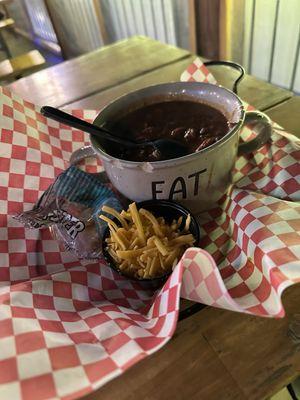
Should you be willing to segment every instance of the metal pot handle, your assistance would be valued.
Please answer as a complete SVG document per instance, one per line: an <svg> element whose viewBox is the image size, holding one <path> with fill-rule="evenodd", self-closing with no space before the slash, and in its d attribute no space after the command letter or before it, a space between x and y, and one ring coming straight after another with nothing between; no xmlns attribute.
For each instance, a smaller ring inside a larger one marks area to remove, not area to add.
<svg viewBox="0 0 300 400"><path fill-rule="evenodd" d="M255 124L253 129L258 135L253 139L247 142L239 144L238 151L238 155L249 153L254 151L261 147L270 139L272 132L272 128L271 121L267 115L263 113L256 111L249 111L251 112L246 112L245 117L244 125L251 124ZM221 60L219 61L210 61L204 62L204 66L221 65L228 66L235 69L241 72L239 76L234 82L232 91L237 94L239 84L245 75L245 71L243 67L239 64L234 62Z"/></svg>
<svg viewBox="0 0 300 400"><path fill-rule="evenodd" d="M93 148L93 147L88 145L78 149L72 153L72 154L69 161L70 165L75 165L86 158L96 156L97 154Z"/></svg>
<svg viewBox="0 0 300 400"><path fill-rule="evenodd" d="M221 60L219 61L210 61L204 62L204 65L207 66L218 65L222 65L230 67L235 69L239 71L240 73L239 77L234 82L232 91L236 94L237 94L238 89L238 85L244 77L245 75L245 69L239 64L234 62Z"/></svg>
<svg viewBox="0 0 300 400"><path fill-rule="evenodd" d="M267 115L261 112L257 111L251 111L245 113L245 119L243 125L254 124L253 130L257 133L257 136L251 140L243 143L240 143L238 147L238 155L246 154L254 151L258 149L264 145L270 138L272 133L272 128L271 121Z"/></svg>

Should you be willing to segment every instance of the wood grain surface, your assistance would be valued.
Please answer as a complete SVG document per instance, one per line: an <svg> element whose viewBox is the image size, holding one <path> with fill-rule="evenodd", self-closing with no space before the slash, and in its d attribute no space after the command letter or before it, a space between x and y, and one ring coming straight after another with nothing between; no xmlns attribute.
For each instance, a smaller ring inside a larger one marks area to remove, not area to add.
<svg viewBox="0 0 300 400"><path fill-rule="evenodd" d="M285 89L278 87L247 74L245 77L240 83L238 87L238 95L245 101L252 105L256 108L263 111L292 97L293 93ZM234 79L238 77L239 73L231 68L223 66L211 66L209 68L214 75L217 81L222 85L231 89Z"/></svg>
<svg viewBox="0 0 300 400"><path fill-rule="evenodd" d="M60 107L67 105L74 108L82 107L99 109L115 98L130 91L153 84L174 81L178 81L181 73L194 58L188 51L171 46L166 45L148 38L140 37L134 37L115 44L33 74L29 77L23 78L9 85L9 88L24 98L41 105L49 105ZM247 75L240 85L239 95L258 109L265 110L292 97L292 93L286 90L272 85ZM227 67L209 67L220 84L231 89L234 80L237 76L237 72Z"/></svg>
<svg viewBox="0 0 300 400"><path fill-rule="evenodd" d="M31 101L37 104L43 105L62 106L124 82L134 77L142 75L146 72L159 68L163 65L169 64L189 56L188 51L171 46L162 44L154 40L142 37L134 37L128 40L124 40L76 58L43 70L28 77L19 80L9 85L10 89Z"/></svg>
<svg viewBox="0 0 300 400"><path fill-rule="evenodd" d="M27 73L33 72L35 70L42 67L46 62L44 58L41 53L37 50L33 50L29 52L0 62L0 81L9 79L26 72Z"/></svg>
<svg viewBox="0 0 300 400"><path fill-rule="evenodd" d="M179 81L180 75L188 65L192 62L195 57L193 56L188 56L187 58L178 61L166 66L162 66L162 67L153 71L134 78L128 81L83 99L67 105L68 108L90 108L99 110L113 100L124 94L150 85L175 81Z"/></svg>
<svg viewBox="0 0 300 400"><path fill-rule="evenodd" d="M283 296L283 303L286 310L286 317L282 319L270 319L245 315L207 307L195 315L200 328L201 333L215 352L220 360L243 391L246 397L252 400L262 400L272 395L289 383L300 374L300 341L294 340L290 337L290 325L300 317L300 284L287 289Z"/></svg>
<svg viewBox="0 0 300 400"><path fill-rule="evenodd" d="M283 296L283 301L287 314L286 318L280 319L271 319L256 317L208 307L179 323L173 338L161 350L134 366L120 377L115 379L94 393L86 396L84 400L103 400L116 398L127 400L143 399L148 400L172 399L227 400L241 399L262 400L266 399L286 385L300 373L300 284L286 290ZM298 330L295 335L293 331L295 324Z"/></svg>
<svg viewBox="0 0 300 400"><path fill-rule="evenodd" d="M162 400L166 399L181 400L185 399L194 400L241 400L246 398L241 390L216 355L201 333L201 324L197 321L199 313L179 323L176 332L170 341L161 350L130 368L120 377L113 380L96 392L84 397L84 400L109 400L113 399L132 400L140 399L147 400Z"/></svg>
<svg viewBox="0 0 300 400"><path fill-rule="evenodd" d="M80 100L67 105L68 108L90 108L99 110L111 101L131 91L155 84L176 81L180 81L180 76L183 71L193 60L196 56L189 56L189 57L145 74L118 85L84 98ZM274 105L285 101L291 97L292 93L284 89L275 86L248 75L240 82L238 95L244 100L252 104L256 109L265 110ZM208 67L221 85L231 89L234 81L237 77L238 73L230 68L221 66Z"/></svg>
<svg viewBox="0 0 300 400"><path fill-rule="evenodd" d="M287 101L268 110L267 113L271 119L275 121L285 128L289 132L295 135L300 138L300 96L295 96Z"/></svg>

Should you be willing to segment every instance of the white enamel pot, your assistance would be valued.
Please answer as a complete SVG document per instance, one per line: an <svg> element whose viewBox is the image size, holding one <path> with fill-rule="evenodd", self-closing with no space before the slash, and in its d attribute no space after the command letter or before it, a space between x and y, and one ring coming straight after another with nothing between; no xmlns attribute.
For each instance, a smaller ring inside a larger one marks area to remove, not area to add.
<svg viewBox="0 0 300 400"><path fill-rule="evenodd" d="M91 136L92 149L84 150L81 154L90 155L94 153L100 158L110 180L117 190L129 199L138 202L153 199L166 199L175 200L187 207L193 212L198 212L212 208L226 192L232 183L232 173L238 153L248 153L264 145L270 137L272 130L269 118L265 114L258 112L245 112L242 101L235 93L223 87L207 83L189 82L176 82L152 86L129 93L115 100L109 104L99 113L94 122L95 125L101 126L134 108L151 103L156 99L163 100L191 100L201 102L212 106L221 111L233 127L221 140L198 152L180 158L162 161L150 162L135 162L117 159L106 151L96 137ZM244 144L239 144L239 138L242 127L250 122L257 134L256 138ZM73 156L73 159L77 159L79 154Z"/></svg>

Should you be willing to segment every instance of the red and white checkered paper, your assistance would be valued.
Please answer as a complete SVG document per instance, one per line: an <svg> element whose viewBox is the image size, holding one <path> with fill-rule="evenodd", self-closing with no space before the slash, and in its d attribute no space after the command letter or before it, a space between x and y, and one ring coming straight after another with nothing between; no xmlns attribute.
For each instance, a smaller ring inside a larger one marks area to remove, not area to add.
<svg viewBox="0 0 300 400"><path fill-rule="evenodd" d="M101 260L92 264L86 264L77 260L74 255L61 250L48 229L38 230L25 229L11 215L30 209L56 176L66 168L72 152L89 142L88 135L45 118L38 112L40 108L1 88L0 198L0 400L12 399L37 400L52 398L71 399L79 397L101 386L143 358L159 349L170 339L176 327L180 296L207 304L232 310L266 316L282 317L284 312L280 298L283 289L300 280L299 207L296 202L300 197L299 166L299 145L294 137L282 132L273 132L272 141L252 156L240 157L236 163L235 186L227 197L214 209L199 216L202 229L202 246L205 250L193 248L188 250L162 289L154 295L141 289L139 285L117 275ZM215 82L199 59L183 75L182 79ZM72 114L91 121L97 112L77 110ZM244 128L243 139L251 137L253 133ZM102 168L93 164L88 171L97 172Z"/></svg>

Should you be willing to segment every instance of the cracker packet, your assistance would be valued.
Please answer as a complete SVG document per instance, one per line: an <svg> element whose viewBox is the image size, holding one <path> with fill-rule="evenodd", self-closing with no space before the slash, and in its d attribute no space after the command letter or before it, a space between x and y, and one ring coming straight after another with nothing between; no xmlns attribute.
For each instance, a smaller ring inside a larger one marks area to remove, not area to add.
<svg viewBox="0 0 300 400"><path fill-rule="evenodd" d="M122 210L121 204L115 194L101 178L101 174L93 174L87 173L79 169L75 166L71 166L57 177L53 184L45 191L32 210L26 211L14 216L14 218L24 224L26 228L38 229L49 228L54 237L63 245L66 250L72 251L81 259L93 259L98 258L101 254L103 232L106 227L106 223L98 218L104 205L109 206L119 211Z"/></svg>

